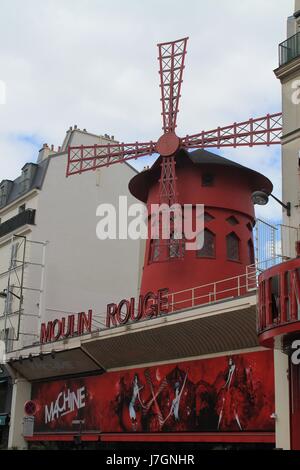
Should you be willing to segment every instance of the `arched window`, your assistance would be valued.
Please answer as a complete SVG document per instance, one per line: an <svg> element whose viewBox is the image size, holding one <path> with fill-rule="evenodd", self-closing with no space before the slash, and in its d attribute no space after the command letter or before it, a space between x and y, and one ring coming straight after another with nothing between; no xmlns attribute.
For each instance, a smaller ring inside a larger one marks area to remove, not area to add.
<svg viewBox="0 0 300 470"><path fill-rule="evenodd" d="M214 233L207 229L205 229L204 232L204 242L203 247L199 250L197 250L197 257L202 258L215 258L216 254L216 240L215 242L216 237Z"/></svg>
<svg viewBox="0 0 300 470"><path fill-rule="evenodd" d="M169 257L172 258L180 258L184 255L185 247L184 235L182 235L182 238L175 238L174 232L172 232L170 236L169 247Z"/></svg>
<svg viewBox="0 0 300 470"><path fill-rule="evenodd" d="M249 260L251 265L255 263L254 250L253 242L252 239L249 239L248 244L248 254Z"/></svg>
<svg viewBox="0 0 300 470"><path fill-rule="evenodd" d="M240 259L240 241L237 235L233 232L226 236L226 239L227 259L231 261L239 261Z"/></svg>
<svg viewBox="0 0 300 470"><path fill-rule="evenodd" d="M150 248L150 252L149 261L150 263L158 261L160 256L160 240L158 239L151 239Z"/></svg>

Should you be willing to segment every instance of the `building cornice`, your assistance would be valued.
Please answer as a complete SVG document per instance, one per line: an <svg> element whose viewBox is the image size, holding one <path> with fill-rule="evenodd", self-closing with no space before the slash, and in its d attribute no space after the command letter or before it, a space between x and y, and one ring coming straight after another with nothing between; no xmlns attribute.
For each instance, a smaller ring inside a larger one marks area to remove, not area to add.
<svg viewBox="0 0 300 470"><path fill-rule="evenodd" d="M281 82L283 82L290 79L294 76L298 76L300 69L300 57L296 57L296 58L281 66L274 70L274 72L277 78L281 80Z"/></svg>

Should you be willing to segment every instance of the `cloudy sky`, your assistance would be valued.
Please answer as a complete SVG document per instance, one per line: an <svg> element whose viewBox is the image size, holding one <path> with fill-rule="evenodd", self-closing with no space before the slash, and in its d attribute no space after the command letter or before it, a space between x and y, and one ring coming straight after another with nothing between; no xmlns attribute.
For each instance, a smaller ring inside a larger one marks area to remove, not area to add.
<svg viewBox="0 0 300 470"><path fill-rule="evenodd" d="M0 0L0 78L6 85L6 104L0 104L0 181L4 178L12 179L18 176L23 163L36 160L38 150L43 143L61 145L67 129L74 124L98 134L110 133L121 141L128 142L143 139L157 139L161 133L160 98L156 43L189 36L188 50L177 131L178 135L184 135L281 110L280 84L272 73L278 64L278 44L286 38L286 18L294 12L294 0L189 0L185 2L178 0ZM262 172L272 180L275 188L274 194L281 195L280 169L280 148L260 148L254 149L224 150L223 155ZM280 206L270 203L267 208L260 208L258 214L273 219L280 219Z"/></svg>

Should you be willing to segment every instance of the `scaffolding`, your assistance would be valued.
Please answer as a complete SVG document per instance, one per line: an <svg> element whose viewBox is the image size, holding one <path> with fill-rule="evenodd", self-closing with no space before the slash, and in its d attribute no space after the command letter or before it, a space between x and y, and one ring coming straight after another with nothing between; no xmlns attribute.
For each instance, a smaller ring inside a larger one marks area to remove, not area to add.
<svg viewBox="0 0 300 470"><path fill-rule="evenodd" d="M38 337L38 330L43 314L44 306L45 259L47 242L28 240L26 236L18 235L13 235L10 241L10 256L8 269L0 273L0 277L1 285L5 287L0 294L5 300L3 315L0 319L2 320L1 331L1 338L5 346L5 353L13 351L23 337L31 338L30 343L33 337ZM29 319L35 320L35 328L33 328L33 323ZM23 340L21 347L27 342Z"/></svg>

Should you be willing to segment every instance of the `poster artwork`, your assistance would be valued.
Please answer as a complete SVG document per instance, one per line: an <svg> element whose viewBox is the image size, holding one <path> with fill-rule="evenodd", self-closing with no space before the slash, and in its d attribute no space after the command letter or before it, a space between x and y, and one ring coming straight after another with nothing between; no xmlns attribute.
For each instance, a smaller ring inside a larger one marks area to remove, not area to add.
<svg viewBox="0 0 300 470"><path fill-rule="evenodd" d="M141 432L217 432L274 431L274 420L270 417L274 410L274 380L273 357L271 351L259 352L200 360L107 373L102 375L33 385L33 398L37 403L35 432L50 431L72 431L72 420L84 419L83 431L136 433Z"/></svg>

